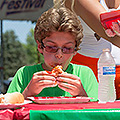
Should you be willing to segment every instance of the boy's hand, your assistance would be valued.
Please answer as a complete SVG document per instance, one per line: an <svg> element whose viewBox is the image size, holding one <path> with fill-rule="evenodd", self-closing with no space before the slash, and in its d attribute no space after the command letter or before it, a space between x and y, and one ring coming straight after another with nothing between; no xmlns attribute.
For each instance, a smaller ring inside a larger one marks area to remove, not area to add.
<svg viewBox="0 0 120 120"><path fill-rule="evenodd" d="M65 91L69 92L71 95L76 96L87 96L87 95L82 85L80 78L74 75L70 74L64 72L64 73L58 75L58 77L56 78L58 85L58 87Z"/></svg>
<svg viewBox="0 0 120 120"><path fill-rule="evenodd" d="M23 92L22 94L23 94L25 98L32 96L34 96L38 94L45 88L50 87L54 87L55 85L56 77L55 79L55 74L53 73L49 73L46 71L42 71L40 72L34 73L32 78L30 82L26 88Z"/></svg>

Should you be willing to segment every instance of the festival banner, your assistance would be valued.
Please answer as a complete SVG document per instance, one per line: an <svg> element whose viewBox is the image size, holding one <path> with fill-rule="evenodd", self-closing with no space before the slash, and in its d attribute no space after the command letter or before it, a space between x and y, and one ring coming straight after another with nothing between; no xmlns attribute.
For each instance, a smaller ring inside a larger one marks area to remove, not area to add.
<svg viewBox="0 0 120 120"><path fill-rule="evenodd" d="M46 11L53 6L53 0L0 0L0 20L29 20L33 21L37 20L40 15L44 12Z"/></svg>

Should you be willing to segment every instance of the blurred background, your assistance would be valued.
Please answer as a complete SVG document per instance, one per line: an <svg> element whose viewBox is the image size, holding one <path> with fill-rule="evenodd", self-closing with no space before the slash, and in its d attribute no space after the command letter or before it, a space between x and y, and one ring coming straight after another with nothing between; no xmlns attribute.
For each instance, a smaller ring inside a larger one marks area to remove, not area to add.
<svg viewBox="0 0 120 120"><path fill-rule="evenodd" d="M43 61L44 60L42 55L37 51L37 45L34 39L34 28L37 20L43 12L47 10L53 6L53 1L51 0L27 0L29 1L23 0L0 0L0 46L0 93L6 93L7 89L15 74L17 70L21 67L25 65L31 65L39 63Z"/></svg>

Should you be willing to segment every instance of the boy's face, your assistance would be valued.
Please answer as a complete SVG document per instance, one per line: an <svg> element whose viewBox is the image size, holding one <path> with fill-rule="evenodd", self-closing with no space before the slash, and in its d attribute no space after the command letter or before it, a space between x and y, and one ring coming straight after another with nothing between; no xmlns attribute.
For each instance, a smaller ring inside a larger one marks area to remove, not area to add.
<svg viewBox="0 0 120 120"><path fill-rule="evenodd" d="M62 65L63 69L63 70L67 70L66 69L72 58L76 53L74 50L75 46L75 39L73 35L69 33L61 32L53 32L50 36L45 38L42 42L43 42L44 46L43 48L40 48L40 44L38 44L38 48L39 52L43 54L44 58L44 62L43 67L45 70L52 70L52 68L58 65ZM58 46L58 50L57 48ZM67 51L67 55L66 53ZM61 49L62 48L64 49Z"/></svg>

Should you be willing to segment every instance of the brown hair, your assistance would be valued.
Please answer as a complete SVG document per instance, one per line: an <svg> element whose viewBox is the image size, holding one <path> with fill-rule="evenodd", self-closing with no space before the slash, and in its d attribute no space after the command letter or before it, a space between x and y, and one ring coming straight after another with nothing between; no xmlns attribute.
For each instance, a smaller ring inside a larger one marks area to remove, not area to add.
<svg viewBox="0 0 120 120"><path fill-rule="evenodd" d="M37 21L34 32L34 36L35 40L37 40L41 43L42 40L51 35L49 34L52 32L58 31L61 32L69 32L75 36L77 50L79 49L78 47L80 44L82 40L83 36L83 29L80 21L76 15L68 9L64 7L61 7L57 9L53 8L52 8L47 11L43 13Z"/></svg>

